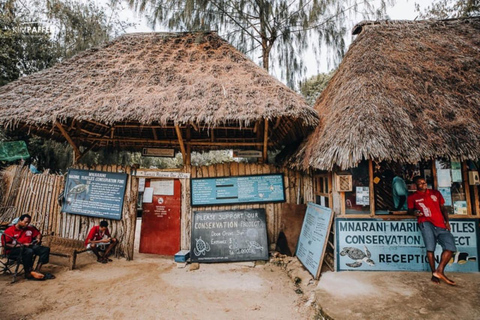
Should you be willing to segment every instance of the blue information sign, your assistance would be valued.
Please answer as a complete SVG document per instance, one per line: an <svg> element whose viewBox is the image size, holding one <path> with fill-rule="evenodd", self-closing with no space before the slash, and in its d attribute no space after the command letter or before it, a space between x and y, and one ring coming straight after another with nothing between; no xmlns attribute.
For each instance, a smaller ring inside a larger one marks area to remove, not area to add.
<svg viewBox="0 0 480 320"><path fill-rule="evenodd" d="M62 212L110 219L120 220L123 208L123 203L127 177L126 173L118 173L69 169L65 185L64 196L65 199L62 208Z"/></svg>
<svg viewBox="0 0 480 320"><path fill-rule="evenodd" d="M379 219L352 219L338 218L336 222L336 232L337 270L357 270L398 271L402 270L413 271L430 271L422 235L416 220L412 219L397 221L386 221ZM458 250L446 267L446 271L453 272L479 272L478 221L471 219L450 219L451 228ZM438 244L435 253L436 260L439 261L442 249Z"/></svg>
<svg viewBox="0 0 480 320"><path fill-rule="evenodd" d="M191 206L197 206L249 203L280 202L285 202L285 194L283 180L283 174L271 174L267 175L257 175L230 177L202 178L195 178L191 179Z"/></svg>
<svg viewBox="0 0 480 320"><path fill-rule="evenodd" d="M321 266L326 246L326 242L330 231L332 220L332 212L330 208L325 207L312 203L308 203L306 212L297 246L296 255L297 257L312 275L317 279L319 275L319 270Z"/></svg>

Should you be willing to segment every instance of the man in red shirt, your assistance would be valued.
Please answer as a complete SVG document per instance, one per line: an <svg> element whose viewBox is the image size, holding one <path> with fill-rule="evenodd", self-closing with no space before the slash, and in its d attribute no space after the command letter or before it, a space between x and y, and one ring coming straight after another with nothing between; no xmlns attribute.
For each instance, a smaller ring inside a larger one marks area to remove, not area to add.
<svg viewBox="0 0 480 320"><path fill-rule="evenodd" d="M109 261L113 261L108 258L113 248L118 244L117 239L111 237L110 233L108 229L108 221L101 221L100 225L92 227L85 241L85 245L87 248L92 250L97 257L97 261L102 263L106 263ZM104 251L103 255L100 255L100 251Z"/></svg>
<svg viewBox="0 0 480 320"><path fill-rule="evenodd" d="M45 275L39 272L42 265L49 262L50 247L40 246L42 237L41 233L34 227L29 225L32 217L26 213L19 218L17 223L11 226L4 231L4 236L2 236L2 242L4 242L8 253L14 257L22 253L22 261L25 271L25 277L28 279L44 280ZM39 262L38 262L35 270L33 270L34 255L39 256ZM48 274L50 279L54 278L54 275Z"/></svg>
<svg viewBox="0 0 480 320"><path fill-rule="evenodd" d="M447 211L444 206L445 200L439 191L428 189L425 179L415 176L414 181L417 188L416 192L408 197L408 212L416 216L425 244L427 252L427 256L432 273L432 281L439 284L439 279L451 285L457 285L454 281L446 277L444 273L444 268L451 258L456 249L454 238L450 231L449 217ZM434 253L437 242L441 245L443 249L440 262L437 268L435 268L435 260Z"/></svg>

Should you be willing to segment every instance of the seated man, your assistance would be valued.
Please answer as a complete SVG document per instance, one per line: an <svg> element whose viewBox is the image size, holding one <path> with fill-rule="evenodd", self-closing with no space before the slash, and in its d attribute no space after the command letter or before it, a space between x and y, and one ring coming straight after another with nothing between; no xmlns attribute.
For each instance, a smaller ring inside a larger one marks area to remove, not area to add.
<svg viewBox="0 0 480 320"><path fill-rule="evenodd" d="M27 214L22 214L16 223L5 230L3 239L8 253L14 257L22 253L22 261L25 271L25 277L28 279L44 280L47 275L49 279L53 279L54 275L48 274L45 275L39 272L43 264L48 263L49 261L50 247L41 246L42 234L34 227L29 225L31 221L31 216ZM34 255L39 255L39 260L35 269L33 271Z"/></svg>
<svg viewBox="0 0 480 320"><path fill-rule="evenodd" d="M102 263L106 263L113 260L107 259L112 250L118 243L117 239L111 237L108 227L108 221L101 221L99 226L95 226L90 230L88 235L85 241L85 245L87 249L91 249L97 257L97 261ZM100 251L104 251L103 255L100 255Z"/></svg>

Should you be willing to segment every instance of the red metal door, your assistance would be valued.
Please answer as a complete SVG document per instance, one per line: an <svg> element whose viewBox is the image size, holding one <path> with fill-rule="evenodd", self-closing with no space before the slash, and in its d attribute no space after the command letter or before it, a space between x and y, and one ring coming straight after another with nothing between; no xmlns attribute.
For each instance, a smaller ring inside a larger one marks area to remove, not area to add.
<svg viewBox="0 0 480 320"><path fill-rule="evenodd" d="M152 199L152 203L143 203L143 209L139 253L151 253L163 255L173 255L180 250L180 234L181 226L180 222L181 212L181 185L179 180L173 180L173 195L168 185L172 180L167 181L163 180L167 185L167 188L160 188L164 190L155 191ZM155 181L161 180L146 180L145 186L148 187L155 185Z"/></svg>

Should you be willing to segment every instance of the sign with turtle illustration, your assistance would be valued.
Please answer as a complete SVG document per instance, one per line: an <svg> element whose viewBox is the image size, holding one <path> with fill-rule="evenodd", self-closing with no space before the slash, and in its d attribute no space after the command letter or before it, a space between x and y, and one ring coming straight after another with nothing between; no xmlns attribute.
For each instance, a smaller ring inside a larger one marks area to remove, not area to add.
<svg viewBox="0 0 480 320"><path fill-rule="evenodd" d="M327 241L332 224L333 217L332 210L329 208L312 203L308 203L306 212L297 246L296 256L313 276L318 279L326 248Z"/></svg>
<svg viewBox="0 0 480 320"><path fill-rule="evenodd" d="M283 174L267 174L263 175L256 175L228 177L202 178L191 178L191 202L192 206L212 205L250 203L281 202L285 202L285 195L283 179Z"/></svg>
<svg viewBox="0 0 480 320"><path fill-rule="evenodd" d="M69 169L65 183L64 196L64 201L62 207L63 212L88 216L119 220L121 219L127 176L125 173L118 173L73 169Z"/></svg>
<svg viewBox="0 0 480 320"><path fill-rule="evenodd" d="M247 209L245 210L215 211L195 211L192 223L191 248L191 260L194 262L214 262L268 260L268 243L267 239L265 209Z"/></svg>
<svg viewBox="0 0 480 320"><path fill-rule="evenodd" d="M363 219L337 218L336 223L336 234L337 270L357 270L398 271L402 270L415 271L429 271L424 242L416 220L410 219L395 221L387 221L380 219ZM451 230L458 250L446 266L446 270L450 272L479 272L478 221L471 219L450 219ZM442 250L438 244L435 253L437 261L439 261Z"/></svg>

